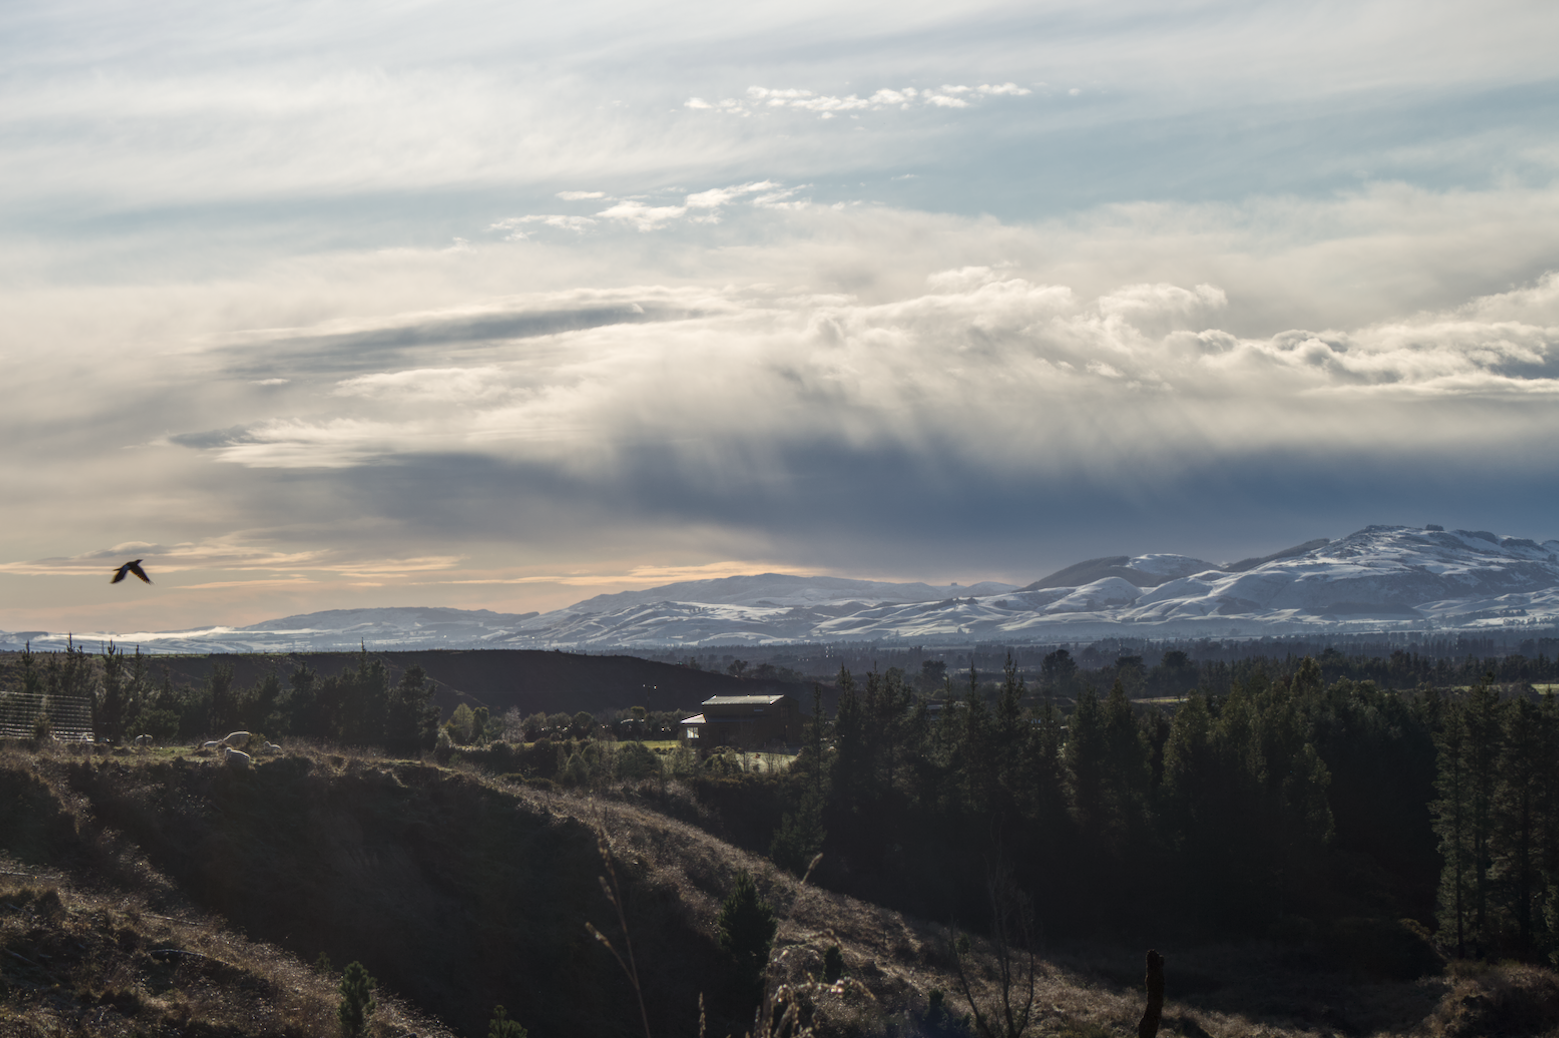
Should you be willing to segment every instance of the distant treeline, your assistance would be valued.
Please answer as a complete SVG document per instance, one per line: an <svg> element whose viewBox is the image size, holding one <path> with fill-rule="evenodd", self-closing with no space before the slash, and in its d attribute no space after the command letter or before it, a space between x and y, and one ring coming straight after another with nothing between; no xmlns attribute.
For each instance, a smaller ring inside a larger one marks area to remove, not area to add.
<svg viewBox="0 0 1559 1038"><path fill-rule="evenodd" d="M1067 649L1055 649L1040 660L1038 669L1039 688L1070 696L1080 687L1108 688L1119 678L1125 683L1129 699L1181 695L1193 689L1215 695L1226 695L1262 675L1270 679L1291 678L1305 665L1317 665L1323 681L1369 682L1382 689L1409 690L1427 687L1466 688L1488 679L1502 685L1527 686L1559 682L1559 643L1546 647L1556 654L1445 657L1424 655L1399 649L1385 656L1349 655L1330 647L1315 655L1251 656L1232 660L1196 658L1181 648L1164 650L1157 663L1149 667L1141 655L1125 654L1104 662L1095 654L1085 661L1073 660Z"/></svg>
<svg viewBox="0 0 1559 1038"><path fill-rule="evenodd" d="M160 682L150 673L147 656L125 653L110 643L99 656L70 643L65 652L20 653L12 673L19 691L90 699L96 737L114 744L144 733L160 740L192 741L233 730L249 730L272 738L305 737L351 746L380 746L398 753L433 748L439 714L431 702L432 688L420 666L411 666L393 686L383 662L362 652L340 672L323 678L304 664L296 667L284 682L273 672L251 687L235 687L232 664L218 661L203 685L175 685L165 672Z"/></svg>
<svg viewBox="0 0 1559 1038"><path fill-rule="evenodd" d="M971 646L909 647L872 643L759 647L749 646L709 647L692 656L681 650L654 658L724 672L739 662L747 674L775 674L794 681L800 674L828 680L842 668L857 673L895 668L915 676L926 663L941 663L950 671L965 671L972 666L983 672L999 671L1009 658L1032 684L1048 655L1063 650L1076 663L1083 679L1107 689L1113 679L1108 672L1120 657L1137 658L1150 669L1171 657L1192 661L1207 673L1197 679L1202 688L1210 680L1220 688L1229 687L1216 664L1289 673L1306 656L1321 662L1326 679L1374 680L1382 687L1410 688L1422 683L1471 685L1492 671L1500 681L1559 681L1559 628L1534 632L1436 635L1414 632L1247 638L1159 640L1119 638L1039 645L976 644Z"/></svg>

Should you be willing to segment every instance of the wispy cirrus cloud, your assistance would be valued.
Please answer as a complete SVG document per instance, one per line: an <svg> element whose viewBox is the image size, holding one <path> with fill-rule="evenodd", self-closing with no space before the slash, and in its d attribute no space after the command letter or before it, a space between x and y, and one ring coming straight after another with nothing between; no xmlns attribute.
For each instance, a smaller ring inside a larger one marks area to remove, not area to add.
<svg viewBox="0 0 1559 1038"><path fill-rule="evenodd" d="M795 574L809 573L814 571L765 560L727 560L719 562L685 566L651 565L634 566L627 569L604 569L588 572L533 574L510 577L457 579L435 582L442 584L467 585L496 584L546 584L572 587L631 586L648 587L675 582L718 578L763 572Z"/></svg>
<svg viewBox="0 0 1559 1038"><path fill-rule="evenodd" d="M0 573L34 576L100 576L106 579L120 563L132 557L144 559L143 566L157 584L159 575L205 571L224 571L286 573L286 577L175 585L187 589L213 589L234 586L278 586L318 582L321 574L362 576L399 575L451 569L462 560L460 555L384 558L356 558L344 550L282 551L224 540L166 545L143 542L127 542L66 557L0 563Z"/></svg>
<svg viewBox="0 0 1559 1038"><path fill-rule="evenodd" d="M590 217L574 215L550 214L535 214L501 220L489 225L489 230L508 231L509 240L524 240L530 236L525 228L532 225L572 231L580 233L596 225L597 221Z"/></svg>
<svg viewBox="0 0 1559 1038"><path fill-rule="evenodd" d="M589 216L535 214L503 219L490 225L488 230L509 231L508 240L527 240L531 235L525 228L547 227L580 233L603 225L627 227L643 232L657 231L682 221L709 224L721 222L724 211L734 205L745 204L757 209L794 209L808 204L808 199L795 197L805 187L784 185L774 180L761 180L683 194L679 202L667 199L663 205L647 201L644 196L608 199L601 192L561 192L558 197L568 196L571 200L606 200L612 203Z"/></svg>
<svg viewBox="0 0 1559 1038"><path fill-rule="evenodd" d="M838 114L890 111L906 111L916 108L951 109L967 108L985 98L1029 96L1034 90L1011 82L999 84L962 85L950 84L935 88L881 88L865 96L853 93L844 96L818 93L805 89L750 86L742 97L726 98L711 102L699 97L690 98L683 104L686 109L750 116L758 111L787 109L815 113L828 120Z"/></svg>

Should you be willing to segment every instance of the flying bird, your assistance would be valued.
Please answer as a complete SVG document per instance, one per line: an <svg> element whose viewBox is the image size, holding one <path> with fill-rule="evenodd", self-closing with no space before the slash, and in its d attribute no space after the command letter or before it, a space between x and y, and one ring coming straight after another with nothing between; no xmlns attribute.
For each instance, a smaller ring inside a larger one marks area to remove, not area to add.
<svg viewBox="0 0 1559 1038"><path fill-rule="evenodd" d="M123 581L128 574L132 574L147 584L153 583L139 564L144 560L138 559L123 564L119 567L111 580L111 584Z"/></svg>

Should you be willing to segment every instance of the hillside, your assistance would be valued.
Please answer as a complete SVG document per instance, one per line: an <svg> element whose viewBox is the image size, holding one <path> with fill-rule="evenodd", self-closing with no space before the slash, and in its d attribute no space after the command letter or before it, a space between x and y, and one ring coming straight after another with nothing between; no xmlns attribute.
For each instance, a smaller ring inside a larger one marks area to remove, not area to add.
<svg viewBox="0 0 1559 1038"><path fill-rule="evenodd" d="M178 752L88 758L14 746L0 751L0 946L0 1023L10 1033L272 1035L329 1035L334 980L304 967L325 951L336 964L361 959L391 998L379 1035L482 1034L492 1005L501 1002L535 1035L640 1034L631 989L608 952L585 933L587 920L615 940L621 932L595 879L605 871L597 840L604 831L621 889L654 1035L695 1034L699 993L707 998L710 1034L742 1033L713 935L718 905L738 868L750 869L784 918L770 970L771 983L791 982L823 1034L948 1034L927 1015L932 990L954 991L945 929L800 883L703 832L619 798L600 800L544 792L429 764L326 754L301 747L242 773ZM1533 1035L1555 983L1546 971L1510 967L1470 977L1372 983L1322 968L1297 968L1268 947L1170 948L1164 1035L1470 1034L1517 1020ZM1140 951L1096 946L1050 949L1039 966L1040 1035L1076 1037L1132 1034L1141 1008ZM813 984L825 949L839 944L847 977L837 985ZM975 990L991 993L992 962L977 941Z"/></svg>

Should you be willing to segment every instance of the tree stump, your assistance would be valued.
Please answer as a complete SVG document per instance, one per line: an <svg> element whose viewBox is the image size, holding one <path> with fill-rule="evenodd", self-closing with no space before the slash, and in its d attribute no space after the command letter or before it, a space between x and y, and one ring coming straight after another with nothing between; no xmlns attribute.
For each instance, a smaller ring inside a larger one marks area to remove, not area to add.
<svg viewBox="0 0 1559 1038"><path fill-rule="evenodd" d="M1148 950L1146 957L1146 974L1147 1006L1138 1027L1138 1038L1156 1038L1160 1026L1164 995L1164 958L1155 950Z"/></svg>

